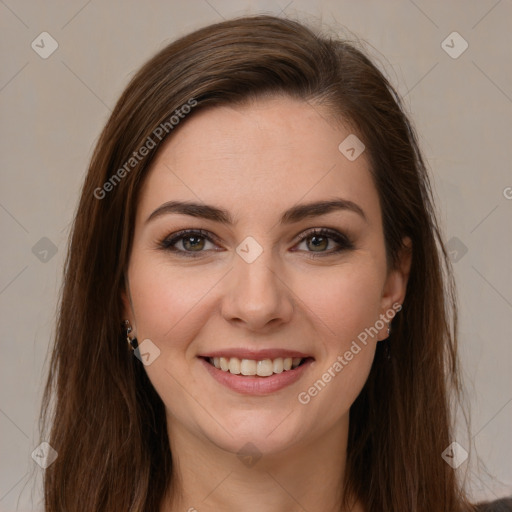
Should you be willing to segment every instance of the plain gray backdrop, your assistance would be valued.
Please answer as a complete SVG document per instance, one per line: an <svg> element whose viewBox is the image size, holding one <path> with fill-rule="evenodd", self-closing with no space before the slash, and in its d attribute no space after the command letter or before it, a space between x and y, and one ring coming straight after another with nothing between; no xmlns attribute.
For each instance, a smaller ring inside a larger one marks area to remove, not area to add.
<svg viewBox="0 0 512 512"><path fill-rule="evenodd" d="M365 1L326 1L287 0L243 1L228 0L152 1L75 0L66 2L0 0L1 65L0 69L1 149L0 221L2 237L0 284L1 338L0 417L0 511L42 510L39 485L43 471L30 456L42 440L38 435L37 417L47 366L46 354L54 331L55 314L69 229L92 149L118 97L133 74L149 57L175 38L207 24L246 14L268 13L300 19L340 34L352 33L368 42L368 50L402 95L419 134L421 146L432 173L440 218L454 265L459 294L461 359L471 412L471 432L469 437L460 428L454 440L470 452L470 458L456 470L467 478L474 499L491 499L512 493L512 360L512 235L512 155L511 132L512 106L512 4L510 0L436 1L419 0ZM477 465L476 453L488 471Z"/></svg>

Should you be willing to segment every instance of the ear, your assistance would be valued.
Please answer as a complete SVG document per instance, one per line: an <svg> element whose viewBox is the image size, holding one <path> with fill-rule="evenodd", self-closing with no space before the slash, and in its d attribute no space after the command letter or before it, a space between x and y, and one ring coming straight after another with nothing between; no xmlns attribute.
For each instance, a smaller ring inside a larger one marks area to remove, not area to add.
<svg viewBox="0 0 512 512"><path fill-rule="evenodd" d="M398 262L396 266L388 271L381 299L381 314L390 317L385 313L391 310L395 313L397 312L397 304L402 305L405 298L412 260L412 242L408 236L402 239L402 247L399 253ZM379 334L378 340L382 340L387 338L387 323L385 327Z"/></svg>

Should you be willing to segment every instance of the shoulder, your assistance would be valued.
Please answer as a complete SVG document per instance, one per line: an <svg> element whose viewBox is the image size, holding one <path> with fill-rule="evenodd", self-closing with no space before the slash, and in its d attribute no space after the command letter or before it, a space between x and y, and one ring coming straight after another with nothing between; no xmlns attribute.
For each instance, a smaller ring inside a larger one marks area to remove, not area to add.
<svg viewBox="0 0 512 512"><path fill-rule="evenodd" d="M478 504L477 507L478 512L512 512L512 497L507 498L503 498L492 502L487 502Z"/></svg>

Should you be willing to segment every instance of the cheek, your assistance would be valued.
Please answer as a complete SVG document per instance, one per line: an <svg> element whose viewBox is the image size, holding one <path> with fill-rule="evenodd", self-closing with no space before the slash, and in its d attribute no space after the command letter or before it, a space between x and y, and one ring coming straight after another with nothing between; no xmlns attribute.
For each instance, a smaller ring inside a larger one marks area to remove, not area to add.
<svg viewBox="0 0 512 512"><path fill-rule="evenodd" d="M143 251L134 255L130 266L130 288L134 309L139 342L148 337L160 350L159 355L145 370L150 380L167 407L171 404L173 410L182 412L184 422L186 415L184 411L195 409L195 403L183 389L193 376L187 370L194 356L188 349L212 313L215 286L224 273L214 271L210 272L202 272L195 267L176 269L159 257L148 256Z"/></svg>
<svg viewBox="0 0 512 512"><path fill-rule="evenodd" d="M313 313L308 316L315 321L320 358L316 361L312 377L305 385L297 399L304 408L304 414L323 419L322 429L333 426L342 416L346 415L366 382L373 362L376 345L376 337L368 336L367 329L374 325L378 318L380 300L378 274L370 272L357 272L353 269L349 271L332 272L323 279L315 278L315 285L309 288L308 294L303 293L306 309Z"/></svg>
<svg viewBox="0 0 512 512"><path fill-rule="evenodd" d="M376 267L358 264L347 265L334 269L330 269L322 273L318 272L308 275L304 274L296 282L299 296L309 310L315 314L311 318L318 317L318 328L329 333L334 342L340 350L355 337L366 328L372 326L378 318L380 309L381 289L381 277Z"/></svg>
<svg viewBox="0 0 512 512"><path fill-rule="evenodd" d="M209 296L222 274L215 272L200 272L192 267L187 269L178 270L163 262L154 260L148 264L148 260L143 261L143 255L139 257L134 257L130 275L130 287L134 309L138 336L151 339L163 350L171 350L180 345L180 340L190 339L196 326L199 330L201 318L205 315Z"/></svg>
<svg viewBox="0 0 512 512"><path fill-rule="evenodd" d="M373 361L375 347L369 344L365 346L360 344L356 350L351 344L352 351L347 346L347 350L327 359L322 365L315 370L315 377L297 397L299 402L304 408L304 413L313 418L322 418L322 429L328 429L338 422L340 418L348 414L352 405L361 391L369 375ZM348 353L352 354L350 361L346 358Z"/></svg>
<svg viewBox="0 0 512 512"><path fill-rule="evenodd" d="M376 338L368 333L379 317L380 307L381 276L378 266L361 261L353 264L347 264L323 273L319 272L297 281L300 290L299 295L304 303L304 309L315 324L320 358L315 362L314 377L306 383L308 387L301 390L303 394L299 396L299 402L311 412L324 418L327 424L333 424L341 415L346 414L363 387L371 368L375 352Z"/></svg>

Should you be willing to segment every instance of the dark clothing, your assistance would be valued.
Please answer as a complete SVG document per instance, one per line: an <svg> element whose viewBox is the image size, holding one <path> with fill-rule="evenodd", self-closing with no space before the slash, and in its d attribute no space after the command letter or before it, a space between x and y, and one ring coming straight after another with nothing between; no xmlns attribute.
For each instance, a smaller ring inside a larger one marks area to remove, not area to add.
<svg viewBox="0 0 512 512"><path fill-rule="evenodd" d="M504 498L491 502L481 503L477 505L479 512L512 512L512 497L508 498Z"/></svg>

